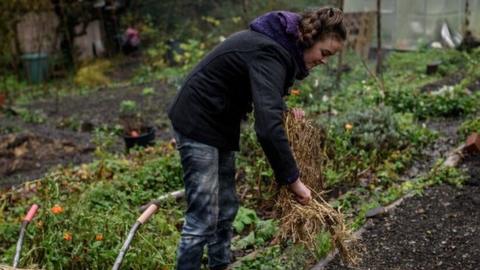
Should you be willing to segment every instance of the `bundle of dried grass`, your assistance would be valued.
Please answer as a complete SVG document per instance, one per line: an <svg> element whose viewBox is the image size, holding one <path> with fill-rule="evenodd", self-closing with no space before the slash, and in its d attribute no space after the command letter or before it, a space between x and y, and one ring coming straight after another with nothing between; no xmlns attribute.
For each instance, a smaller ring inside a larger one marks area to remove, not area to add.
<svg viewBox="0 0 480 270"><path fill-rule="evenodd" d="M316 235L323 231L328 231L331 235L332 243L339 251L343 259L350 263L355 263L356 257L354 253L346 243L352 240L351 232L345 227L343 215L338 211L332 208L321 196L324 187L323 183L321 165L324 155L322 151L325 135L322 129L316 126L310 121L306 119L299 121L295 119L293 113L288 113L286 117L285 127L290 144L299 168L301 172L301 181L312 190L312 201L307 205L302 205L297 202L292 194L288 190L284 189L279 192L275 207L276 212L280 219L281 223L279 236L281 240L286 240L290 239L297 243L302 243L312 250L317 246Z"/></svg>
<svg viewBox="0 0 480 270"><path fill-rule="evenodd" d="M324 155L322 151L323 147L323 143L325 140L325 135L324 130L314 125L310 120L302 119L301 121L295 120L295 117L292 112L286 113L285 122L285 127L289 142L300 170L302 173L302 182L316 191L320 191L323 190L323 182L321 166Z"/></svg>

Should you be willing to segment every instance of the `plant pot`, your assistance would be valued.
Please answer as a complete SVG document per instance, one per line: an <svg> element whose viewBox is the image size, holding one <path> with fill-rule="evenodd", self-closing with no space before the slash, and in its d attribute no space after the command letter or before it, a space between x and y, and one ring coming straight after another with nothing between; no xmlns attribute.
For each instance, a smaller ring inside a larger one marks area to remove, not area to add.
<svg viewBox="0 0 480 270"><path fill-rule="evenodd" d="M152 127L144 127L142 128L141 129L141 134L138 136L125 135L123 136L125 143L127 152L131 148L137 146L145 147L150 146L154 144L155 136L155 129Z"/></svg>

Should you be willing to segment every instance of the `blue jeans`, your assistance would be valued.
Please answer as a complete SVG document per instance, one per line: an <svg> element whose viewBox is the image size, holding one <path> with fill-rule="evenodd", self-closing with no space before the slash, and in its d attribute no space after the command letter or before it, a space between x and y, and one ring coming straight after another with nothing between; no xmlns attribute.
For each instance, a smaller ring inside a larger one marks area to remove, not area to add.
<svg viewBox="0 0 480 270"><path fill-rule="evenodd" d="M176 132L175 135L178 149L180 153L184 176L184 181L187 206L185 219L177 252L176 270L200 270L205 244L208 248L208 267L214 269L226 267L231 261L230 245L232 236L232 223L236 215L239 205L235 188L235 157L233 151L221 151L215 147L200 143Z"/></svg>

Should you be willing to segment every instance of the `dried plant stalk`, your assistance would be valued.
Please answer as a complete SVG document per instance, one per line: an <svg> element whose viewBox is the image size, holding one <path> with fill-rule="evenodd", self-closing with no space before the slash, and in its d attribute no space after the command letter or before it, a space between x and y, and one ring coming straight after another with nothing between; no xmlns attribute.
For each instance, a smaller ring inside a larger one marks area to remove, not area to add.
<svg viewBox="0 0 480 270"><path fill-rule="evenodd" d="M308 186L317 190L323 190L323 182L321 166L323 156L322 151L325 135L322 129L315 127L311 121L304 119L301 122L296 120L292 113L287 113L285 120L285 127L289 142L302 175L302 182Z"/></svg>
<svg viewBox="0 0 480 270"><path fill-rule="evenodd" d="M324 155L322 151L325 135L322 129L315 126L311 121L304 119L300 121L296 120L292 113L288 113L285 120L285 127L290 144L299 168L301 172L301 181L312 190L312 201L307 205L301 205L294 198L293 194L285 189L280 190L275 205L275 210L281 222L280 229L278 237L282 240L291 240L295 243L302 243L308 248L312 250L316 247L316 236L323 231L330 231L333 246L338 249L343 260L349 263L355 263L356 259L356 255L351 249L352 245L346 244L352 240L352 233L346 228L343 215L339 211L334 209L323 199L321 195L324 188L323 182L321 165Z"/></svg>

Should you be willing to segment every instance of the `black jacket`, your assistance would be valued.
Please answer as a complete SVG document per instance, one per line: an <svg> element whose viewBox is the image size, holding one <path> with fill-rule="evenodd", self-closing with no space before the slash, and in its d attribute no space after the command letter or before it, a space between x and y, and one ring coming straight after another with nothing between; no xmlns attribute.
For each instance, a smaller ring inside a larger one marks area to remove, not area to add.
<svg viewBox="0 0 480 270"><path fill-rule="evenodd" d="M207 55L191 72L187 77L180 91L177 95L169 111L169 117L175 130L185 136L203 143L214 146L222 150L239 150L240 121L254 106L255 128L258 139L272 167L278 182L284 184L290 184L298 178L299 172L290 148L283 125L283 114L286 108L283 98L288 92L288 88L292 85L298 68L292 56L279 44L267 36L250 30L246 30L235 34L228 38Z"/></svg>

